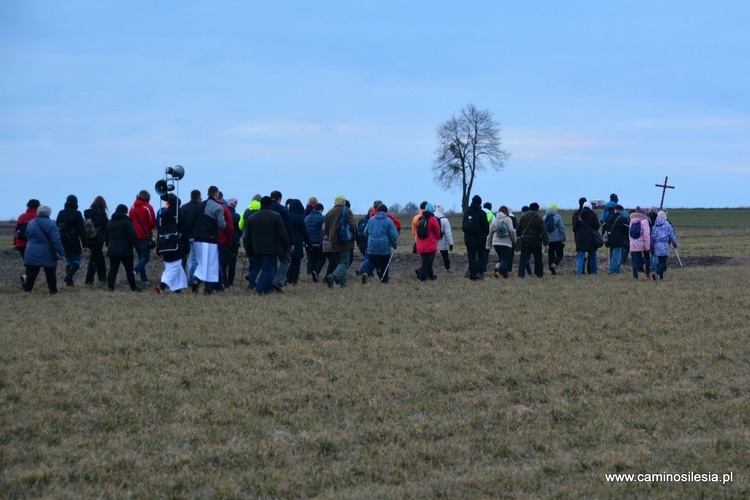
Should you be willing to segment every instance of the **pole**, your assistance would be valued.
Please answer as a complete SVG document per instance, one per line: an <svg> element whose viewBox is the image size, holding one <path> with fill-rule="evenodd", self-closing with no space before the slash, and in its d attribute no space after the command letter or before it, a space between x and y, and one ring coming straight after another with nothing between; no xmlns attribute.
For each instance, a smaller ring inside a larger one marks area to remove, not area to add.
<svg viewBox="0 0 750 500"><path fill-rule="evenodd" d="M391 261L395 252L391 252L391 254L389 260L383 273L380 280L382 283L386 275L387 277L387 272L389 268Z"/></svg>
<svg viewBox="0 0 750 500"><path fill-rule="evenodd" d="M679 255L679 254L676 247L675 250L675 252L678 259L678 261L680 265L680 267L684 267Z"/></svg>

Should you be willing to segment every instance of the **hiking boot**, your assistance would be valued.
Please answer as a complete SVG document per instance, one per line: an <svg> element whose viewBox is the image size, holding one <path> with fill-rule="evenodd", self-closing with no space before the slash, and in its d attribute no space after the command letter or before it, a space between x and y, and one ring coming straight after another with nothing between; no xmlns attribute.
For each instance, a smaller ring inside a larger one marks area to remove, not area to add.
<svg viewBox="0 0 750 500"><path fill-rule="evenodd" d="M332 276L328 275L330 276L325 277L324 281L329 288L332 288L334 284L334 280Z"/></svg>
<svg viewBox="0 0 750 500"><path fill-rule="evenodd" d="M312 277L312 281L316 283L319 281L317 272L313 271L312 271L311 275Z"/></svg>
<svg viewBox="0 0 750 500"><path fill-rule="evenodd" d="M364 272L361 276L361 280L363 285L367 284L368 280L368 275L365 273Z"/></svg>
<svg viewBox="0 0 750 500"><path fill-rule="evenodd" d="M557 265L553 263L553 264L550 265L550 271L552 275L556 275L557 274L556 271Z"/></svg>
<svg viewBox="0 0 750 500"><path fill-rule="evenodd" d="M22 286L25 286L26 282L26 274L22 274L21 276L20 274L20 279Z"/></svg>
<svg viewBox="0 0 750 500"><path fill-rule="evenodd" d="M494 273L494 277L497 279L501 278L500 277L500 273L499 271L495 271Z"/></svg>

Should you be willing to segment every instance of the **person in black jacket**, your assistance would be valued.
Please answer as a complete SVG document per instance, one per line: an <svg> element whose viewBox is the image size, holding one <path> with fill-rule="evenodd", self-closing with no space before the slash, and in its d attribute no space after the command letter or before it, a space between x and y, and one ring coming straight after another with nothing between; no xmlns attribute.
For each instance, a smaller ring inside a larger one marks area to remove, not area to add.
<svg viewBox="0 0 750 500"><path fill-rule="evenodd" d="M479 280L484 279L484 269L479 268L484 260L484 252L486 252L486 240L489 233L489 223L486 214L482 208L482 200L480 196L476 195L472 199L471 203L463 218L462 227L464 234L464 242L466 246L469 265L469 278L472 280Z"/></svg>
<svg viewBox="0 0 750 500"><path fill-rule="evenodd" d="M604 228L607 236L607 243L610 253L610 264L608 274L617 274L622 273L621 267L627 257L629 246L629 218L623 215L624 208L620 205L616 205L610 213L604 224Z"/></svg>
<svg viewBox="0 0 750 500"><path fill-rule="evenodd" d="M233 236L230 249L225 286L230 287L234 285L234 280L236 273L237 260L243 234L239 226L241 215L235 210L239 201L235 198L230 198L226 201L228 202L228 207L232 216L233 230Z"/></svg>
<svg viewBox="0 0 750 500"><path fill-rule="evenodd" d="M188 286L185 272L182 266L183 257L189 252L189 236L185 219L180 209L180 200L173 194L169 194L167 198L167 205L159 214L157 218L157 228L158 232L157 243L157 254L161 256L164 262L164 271L161 276L160 283L154 288L159 295L168 288L173 292L178 293Z"/></svg>
<svg viewBox="0 0 750 500"><path fill-rule="evenodd" d="M597 253L597 249L594 238L594 233L601 227L597 215L593 212L591 202L585 201L573 226L573 231L575 235L575 239L577 255L577 274L581 276L584 272L584 266L587 256L591 274L597 274L598 270Z"/></svg>
<svg viewBox="0 0 750 500"><path fill-rule="evenodd" d="M516 234L517 238L521 239L521 251L519 261L518 277L524 278L532 255L534 259L534 274L539 278L543 277L543 273L544 269L542 247L544 246L544 252L546 253L548 249L549 241L547 230L543 219L539 213L539 204L534 202L529 205L529 211L521 218Z"/></svg>
<svg viewBox="0 0 750 500"><path fill-rule="evenodd" d="M277 272L276 258L280 255L288 255L290 251L290 241L282 217L272 209L272 199L265 195L260 202L261 208L245 221L249 254L254 261L254 265L249 276L251 284L257 282L255 292L260 295L266 294L273 290L273 280Z"/></svg>
<svg viewBox="0 0 750 500"><path fill-rule="evenodd" d="M138 244L138 239L132 222L127 215L128 211L128 206L121 204L116 207L115 213L107 224L105 234L105 240L107 247L107 255L110 261L110 268L108 276L108 290L114 293L115 283L121 263L124 268L128 282L132 291L140 292L142 289L136 286L135 277L133 270L134 265L133 260L133 252Z"/></svg>
<svg viewBox="0 0 750 500"><path fill-rule="evenodd" d="M96 235L92 238L87 238L87 243L90 253L85 280L85 284L90 285L94 285L94 275L96 274L100 283L105 283L107 279L106 270L106 263L103 251L105 236L106 226L109 220L107 213L108 210L106 202L102 196L97 196L92 203L90 208L84 211L84 217L92 221L96 230Z"/></svg>
<svg viewBox="0 0 750 500"><path fill-rule="evenodd" d="M56 223L61 235L62 243L65 250L66 262L66 275L64 279L66 286L74 286L73 277L80 267L82 252L82 248L86 246L86 237L84 223L82 215L78 208L78 198L74 195L69 195L64 206L64 209L59 212L56 219Z"/></svg>
<svg viewBox="0 0 750 500"><path fill-rule="evenodd" d="M188 281L188 286L194 285L194 275L197 264L197 258L194 246L194 236L196 212L201 203L202 199L201 192L195 188L190 195L190 201L181 207L182 213L185 220L190 242L189 254L187 256L187 263L184 263Z"/></svg>
<svg viewBox="0 0 750 500"><path fill-rule="evenodd" d="M303 248L309 248L311 245L311 240L305 224L304 213L304 209L300 200L296 199L292 199L289 203L289 214L290 224L292 231L293 250L291 254L291 263L287 275L287 282L296 285L299 279L301 268L301 261L304 255Z"/></svg>

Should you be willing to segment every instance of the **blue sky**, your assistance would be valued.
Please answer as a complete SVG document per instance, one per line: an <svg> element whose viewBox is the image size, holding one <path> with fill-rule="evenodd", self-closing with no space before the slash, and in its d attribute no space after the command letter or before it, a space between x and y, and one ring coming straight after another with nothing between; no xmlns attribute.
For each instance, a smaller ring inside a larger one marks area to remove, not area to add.
<svg viewBox="0 0 750 500"><path fill-rule="evenodd" d="M146 2L0 0L0 219L16 217L31 197L60 210L68 193L78 195L82 209L101 193L112 208L119 203L131 204L139 189L152 189L167 165L182 164L186 171L180 195L214 184L245 207L253 194L273 191L304 200L315 194L328 208L337 194L345 194L360 211L378 197L388 204L427 200L459 209L460 191L443 191L432 181L437 127L469 102L492 112L502 129L503 146L512 156L502 171L479 173L474 192L495 205L506 204L516 210L532 201L572 208L580 196L605 199L615 191L625 206L658 204L665 175L676 188L666 193L665 207L750 206L750 57L750 3L739 1L689 2L599 1L408 1Z"/></svg>

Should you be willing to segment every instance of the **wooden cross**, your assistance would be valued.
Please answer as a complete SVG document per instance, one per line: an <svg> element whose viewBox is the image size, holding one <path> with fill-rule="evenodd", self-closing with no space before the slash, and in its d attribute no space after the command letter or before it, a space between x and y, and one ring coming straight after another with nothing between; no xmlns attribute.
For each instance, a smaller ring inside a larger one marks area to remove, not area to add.
<svg viewBox="0 0 750 500"><path fill-rule="evenodd" d="M663 207L664 197L665 195L666 189L673 189L676 187L667 185L668 177L665 177L665 180L663 185L656 184L656 187L661 187L662 189L662 194L660 206L660 211Z"/></svg>

